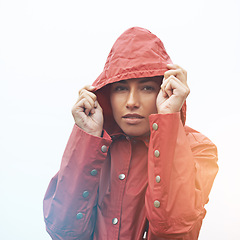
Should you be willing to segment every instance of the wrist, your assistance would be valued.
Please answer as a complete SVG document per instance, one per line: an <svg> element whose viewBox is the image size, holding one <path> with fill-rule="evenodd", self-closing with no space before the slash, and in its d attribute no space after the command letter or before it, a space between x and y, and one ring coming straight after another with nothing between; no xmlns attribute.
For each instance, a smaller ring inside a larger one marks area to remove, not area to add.
<svg viewBox="0 0 240 240"><path fill-rule="evenodd" d="M99 131L95 131L93 132L89 131L91 132L87 132L91 135L102 138L103 136L103 130Z"/></svg>
<svg viewBox="0 0 240 240"><path fill-rule="evenodd" d="M165 109L158 109L157 113L160 114L171 114L176 113L181 111L179 110Z"/></svg>
<svg viewBox="0 0 240 240"><path fill-rule="evenodd" d="M103 129L99 130L93 130L84 128L79 124L75 122L75 125L81 129L85 132L91 135L98 137L102 137L103 133Z"/></svg>

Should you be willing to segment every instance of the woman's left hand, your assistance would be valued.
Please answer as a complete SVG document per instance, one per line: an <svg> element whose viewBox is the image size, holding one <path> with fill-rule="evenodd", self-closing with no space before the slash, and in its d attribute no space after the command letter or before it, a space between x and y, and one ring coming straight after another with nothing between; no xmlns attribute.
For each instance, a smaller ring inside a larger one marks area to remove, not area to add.
<svg viewBox="0 0 240 240"><path fill-rule="evenodd" d="M165 72L163 82L161 86L161 89L157 97L156 101L158 113L162 114L166 114L178 112L180 111L186 99L190 92L190 90L187 84L187 74L186 70L175 64L168 64L167 66L169 70Z"/></svg>

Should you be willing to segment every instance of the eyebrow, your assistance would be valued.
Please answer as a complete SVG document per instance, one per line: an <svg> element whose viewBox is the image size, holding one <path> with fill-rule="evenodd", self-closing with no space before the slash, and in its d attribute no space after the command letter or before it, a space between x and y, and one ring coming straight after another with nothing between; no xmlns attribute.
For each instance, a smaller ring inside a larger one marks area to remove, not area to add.
<svg viewBox="0 0 240 240"><path fill-rule="evenodd" d="M140 79L140 83L153 82L155 82L156 84L157 80L153 79L142 79L141 81Z"/></svg>
<svg viewBox="0 0 240 240"><path fill-rule="evenodd" d="M138 82L141 83L152 82L156 82L155 83L159 81L155 79L151 79L145 78L147 79L143 79ZM122 80L117 83L126 84L127 84L127 80Z"/></svg>

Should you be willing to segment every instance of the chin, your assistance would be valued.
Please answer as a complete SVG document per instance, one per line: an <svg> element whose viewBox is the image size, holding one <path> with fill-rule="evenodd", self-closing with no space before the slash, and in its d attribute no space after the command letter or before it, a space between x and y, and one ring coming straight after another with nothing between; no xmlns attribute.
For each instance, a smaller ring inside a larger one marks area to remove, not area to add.
<svg viewBox="0 0 240 240"><path fill-rule="evenodd" d="M124 129L122 129L125 134L131 137L138 137L145 136L149 136L150 132L150 130L144 131L142 129L140 130L137 129L133 130L128 130L124 131Z"/></svg>

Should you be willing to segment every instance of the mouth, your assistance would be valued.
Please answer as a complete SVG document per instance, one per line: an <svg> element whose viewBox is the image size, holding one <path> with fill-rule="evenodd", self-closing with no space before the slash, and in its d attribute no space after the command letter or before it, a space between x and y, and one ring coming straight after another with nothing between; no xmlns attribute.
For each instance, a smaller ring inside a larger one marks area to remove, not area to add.
<svg viewBox="0 0 240 240"><path fill-rule="evenodd" d="M139 124L143 121L144 117L138 114L127 114L122 117L126 124L131 125L135 125Z"/></svg>
<svg viewBox="0 0 240 240"><path fill-rule="evenodd" d="M125 115L121 118L128 119L143 119L144 117L138 114L127 114Z"/></svg>

